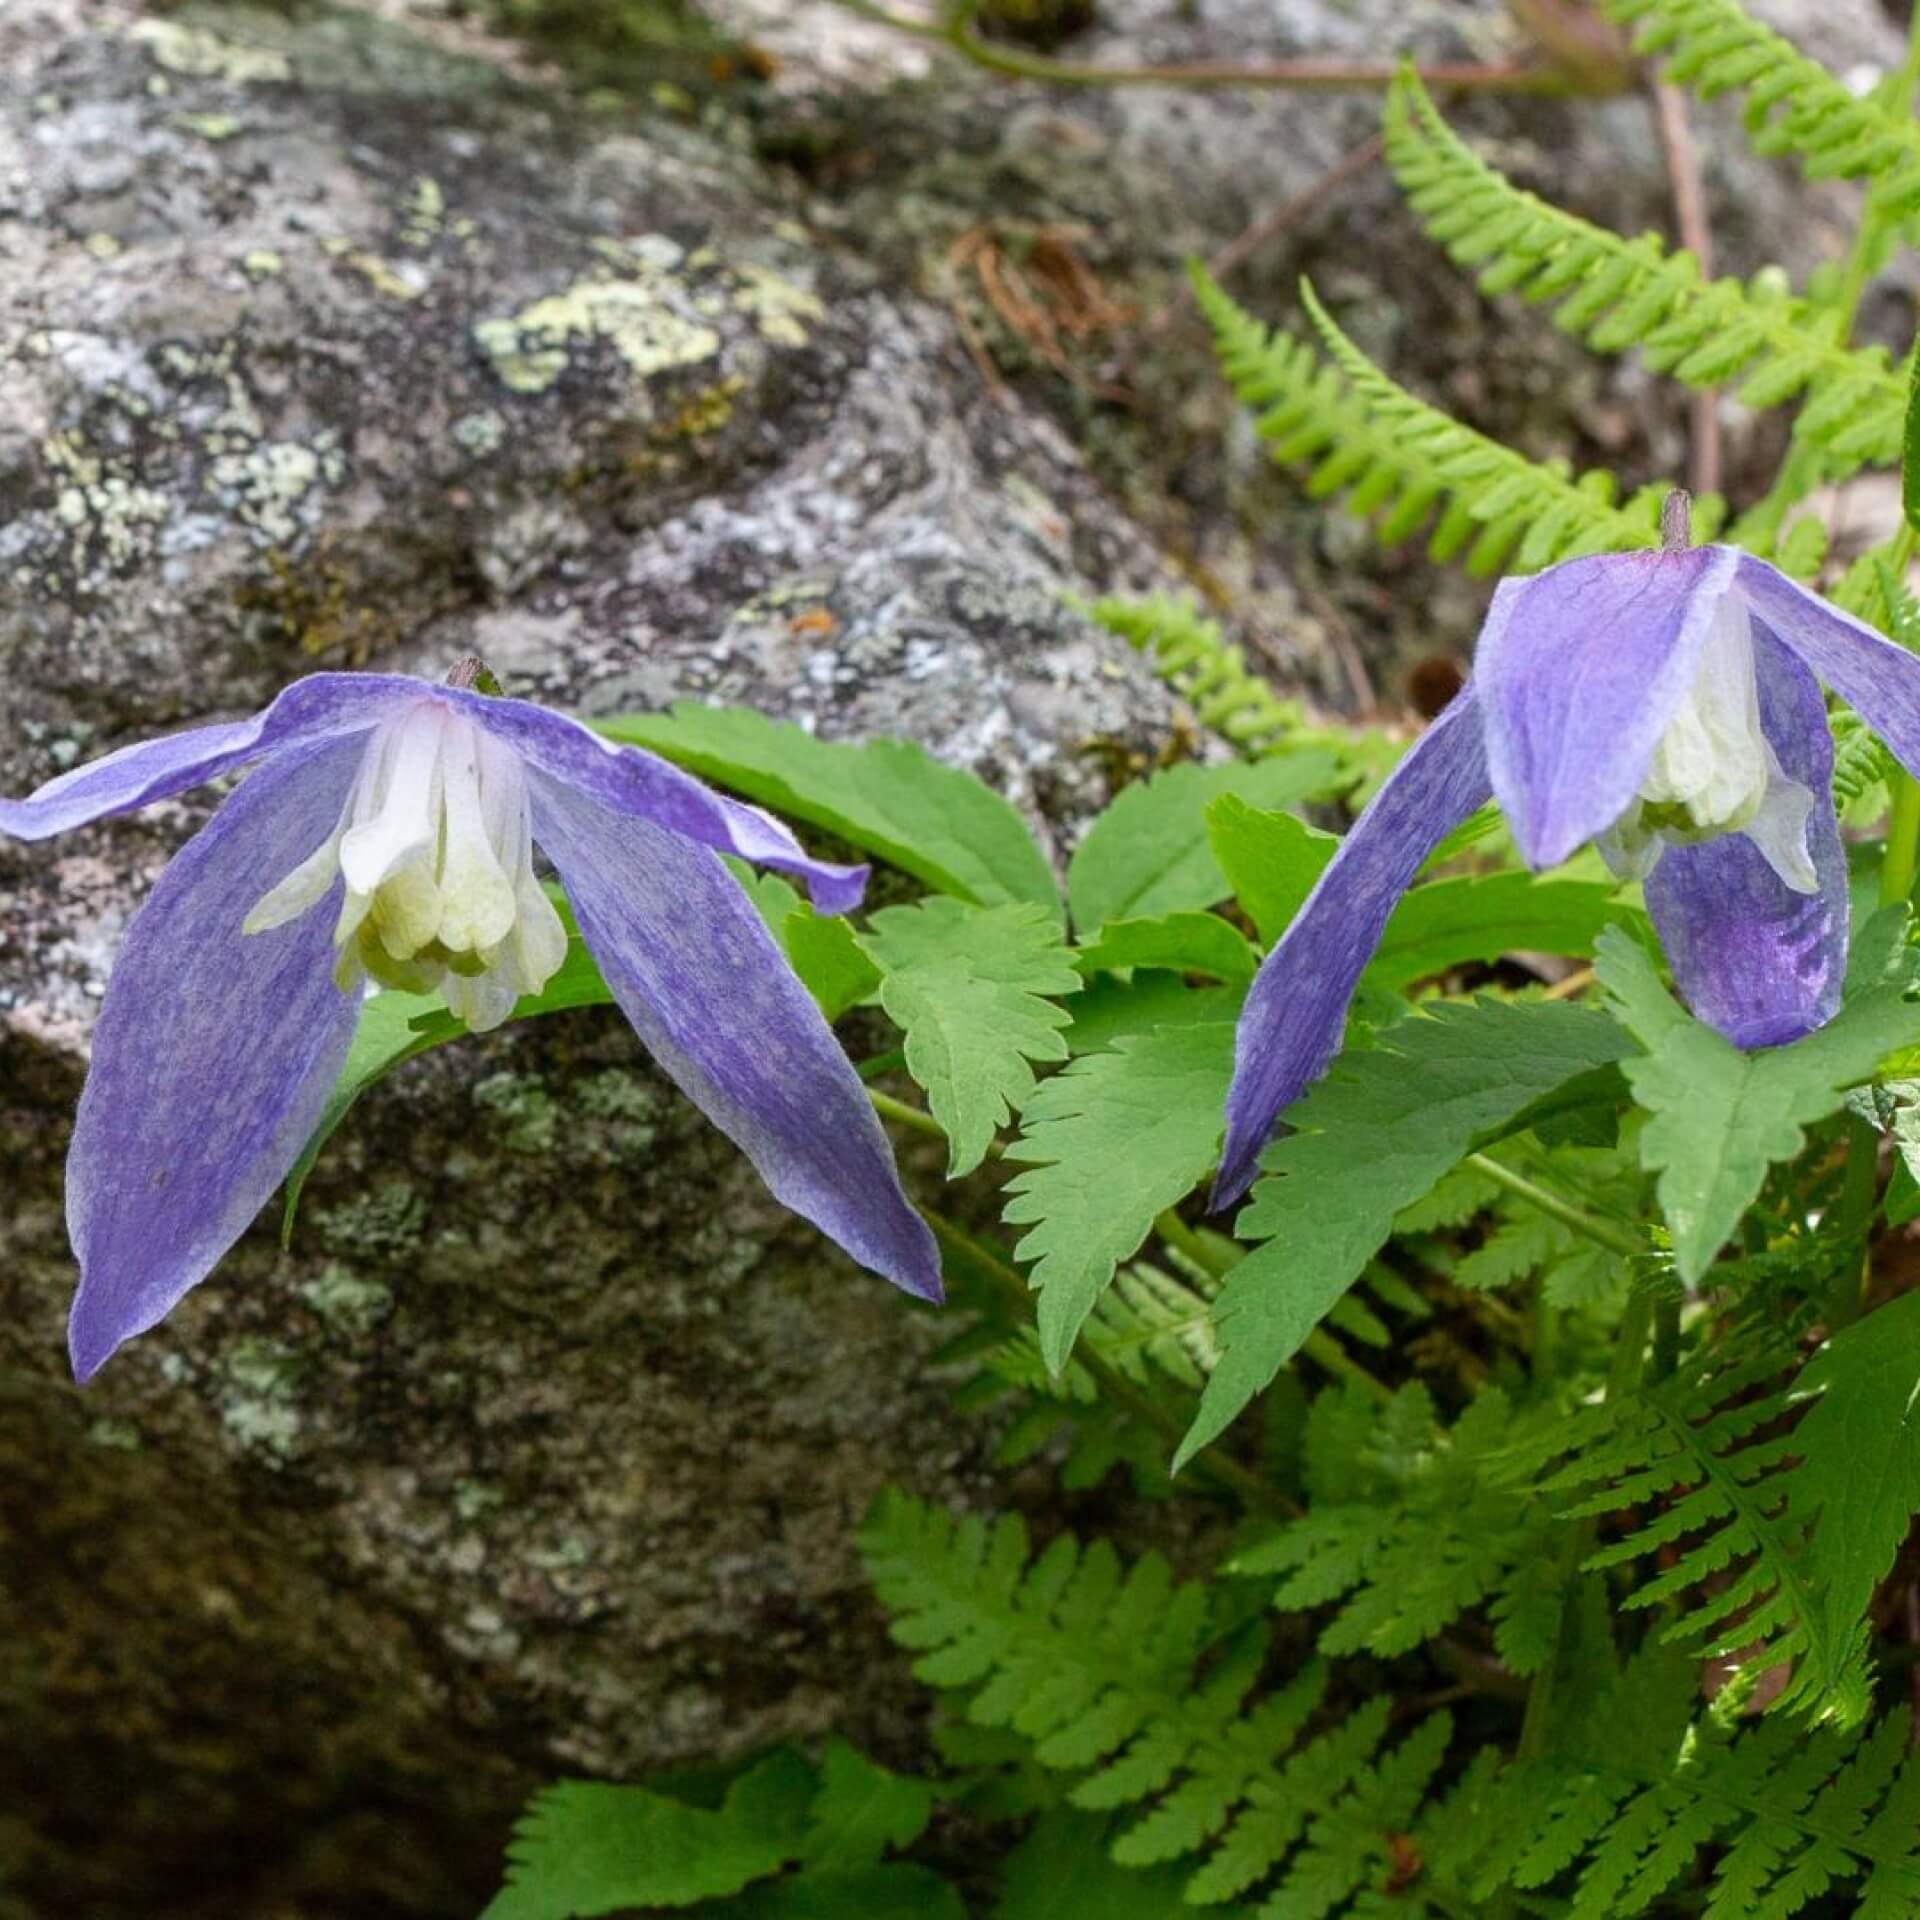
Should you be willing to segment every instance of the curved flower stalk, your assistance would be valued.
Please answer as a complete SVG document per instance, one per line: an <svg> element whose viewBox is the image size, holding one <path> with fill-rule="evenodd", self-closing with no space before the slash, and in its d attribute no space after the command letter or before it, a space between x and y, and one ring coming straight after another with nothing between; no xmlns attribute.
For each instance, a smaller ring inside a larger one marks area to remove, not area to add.
<svg viewBox="0 0 1920 1920"><path fill-rule="evenodd" d="M1725 546L1620 552L1580 558L1498 587L1480 637L1472 679L1376 794L1256 978L1241 1017L1216 1206L1245 1192L1276 1119L1325 1068L1340 1042L1347 1006L1398 898L1445 836L1491 795L1501 803L1523 857L1536 869L1554 866L1591 839L1621 876L1639 878L1681 992L1697 1016L1742 1048L1782 1044L1815 1030L1837 1011L1847 951L1846 872L1831 793L1832 749L1820 682L1855 706L1909 770L1920 770L1920 660L1755 557Z"/></svg>
<svg viewBox="0 0 1920 1920"><path fill-rule="evenodd" d="M367 978L443 995L473 1029L495 1027L560 967L566 936L531 864L536 842L551 859L616 1000L657 1061L752 1161L776 1196L872 1269L924 1299L941 1297L937 1247L902 1191L888 1144L851 1064L719 852L802 877L821 911L842 912L860 901L867 870L811 861L783 825L639 749L611 744L578 722L523 702L397 676L331 672L301 680L255 717L132 746L59 777L22 802L0 800L0 832L30 840L149 804L251 763L253 769L161 876L128 929L98 1022L68 1163L67 1217L81 1273L68 1335L75 1376L85 1382L121 1343L156 1324L232 1245L285 1176L318 1121L347 1054Z"/></svg>

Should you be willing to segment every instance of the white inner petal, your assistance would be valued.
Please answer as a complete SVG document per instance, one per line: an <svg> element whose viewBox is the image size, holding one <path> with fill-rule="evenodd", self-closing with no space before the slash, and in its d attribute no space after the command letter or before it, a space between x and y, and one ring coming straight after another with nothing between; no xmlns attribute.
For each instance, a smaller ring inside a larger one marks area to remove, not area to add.
<svg viewBox="0 0 1920 1920"><path fill-rule="evenodd" d="M1730 593L1719 600L1691 686L1661 736L1639 790L1639 798L1650 807L1681 812L1696 831L1711 832L1739 829L1761 808L1769 781L1768 751L1761 727L1750 624L1744 603Z"/></svg>
<svg viewBox="0 0 1920 1920"><path fill-rule="evenodd" d="M1621 878L1645 878L1669 844L1696 844L1730 832L1745 832L1783 883L1797 892L1816 893L1820 886L1807 842L1807 828L1816 799L1810 790L1786 776L1762 728L1750 618L1745 603L1732 593L1718 601L1692 683L1659 738L1633 804L1595 843Z"/></svg>
<svg viewBox="0 0 1920 1920"><path fill-rule="evenodd" d="M501 1024L521 996L539 991L565 959L566 932L534 873L530 806L524 769L514 751L491 738L459 709L425 697L375 730L340 818L326 840L257 902L243 924L249 934L284 925L328 897L339 874L346 883L334 940L341 953L334 975L344 990L356 987L369 973L385 984L422 992L437 990L476 1031Z"/></svg>

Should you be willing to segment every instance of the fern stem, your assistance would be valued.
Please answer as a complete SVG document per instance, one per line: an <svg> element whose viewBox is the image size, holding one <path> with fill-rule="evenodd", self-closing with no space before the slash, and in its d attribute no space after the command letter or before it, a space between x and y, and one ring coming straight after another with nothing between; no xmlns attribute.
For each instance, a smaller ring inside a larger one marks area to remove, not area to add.
<svg viewBox="0 0 1920 1920"><path fill-rule="evenodd" d="M1645 1241L1629 1230L1580 1207L1483 1153L1470 1154L1464 1163L1494 1183L1567 1228L1628 1259L1643 1256L1651 1250Z"/></svg>
<svg viewBox="0 0 1920 1920"><path fill-rule="evenodd" d="M1149 1424L1175 1447L1185 1434L1186 1424L1084 1342L1073 1358L1095 1382L1104 1399ZM1024 1277L952 1220L932 1209L921 1207L921 1213L945 1249L951 1249L995 1283L999 1290L1029 1318L1033 1310L1033 1296ZM1301 1509L1277 1487L1269 1484L1216 1445L1203 1448L1193 1456L1192 1465L1238 1499L1247 1510L1297 1517Z"/></svg>

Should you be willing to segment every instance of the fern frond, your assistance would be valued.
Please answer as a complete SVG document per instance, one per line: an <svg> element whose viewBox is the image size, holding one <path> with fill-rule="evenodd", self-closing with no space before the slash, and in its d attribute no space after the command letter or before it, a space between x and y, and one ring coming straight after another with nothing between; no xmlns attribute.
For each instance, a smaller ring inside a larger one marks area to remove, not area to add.
<svg viewBox="0 0 1920 1920"><path fill-rule="evenodd" d="M1851 709L1836 709L1828 716L1835 747L1832 787L1836 809L1845 810L1894 772L1897 766L1890 752Z"/></svg>
<svg viewBox="0 0 1920 1920"><path fill-rule="evenodd" d="M1104 1541L1085 1548L1063 1535L1030 1563L1025 1528L1017 1516L962 1520L890 1492L873 1509L860 1545L898 1641L918 1654L914 1672L927 1683L964 1692L967 1719L1020 1734L1040 1766L1075 1775L1069 1802L1092 1811L1138 1810L1111 1847L1116 1863L1138 1867L1196 1857L1187 1900L1220 1901L1269 1880L1276 1912L1295 1893L1317 1914L1331 1914L1390 1877L1389 1836L1408 1824L1444 1754L1451 1722L1436 1714L1386 1750L1389 1703L1380 1698L1329 1724L1322 1712L1329 1673L1315 1662L1275 1692L1258 1692L1268 1641L1257 1625L1211 1647L1205 1588L1174 1585L1165 1561L1151 1553L1126 1570Z"/></svg>
<svg viewBox="0 0 1920 1920"><path fill-rule="evenodd" d="M1242 647L1227 642L1217 622L1202 616L1191 602L1171 595L1150 595L1138 599L1102 598L1084 608L1091 618L1145 656L1158 676L1191 705L1199 721L1248 754L1258 754L1278 745L1305 725L1305 713L1298 702L1281 700L1258 672L1248 666Z"/></svg>
<svg viewBox="0 0 1920 1920"><path fill-rule="evenodd" d="M1694 1725L1687 1676L1664 1659L1643 1655L1611 1691L1566 1724L1558 1752L1498 1772L1483 1762L1421 1824L1436 1870L1466 1882L1479 1901L1490 1902L1501 1888L1543 1889L1570 1882L1572 1914L1582 1920L1627 1920L1650 1909L1712 1846L1718 1858L1703 1920L1784 1920L1825 1899L1854 1884L1860 1895L1844 1909L1868 1920L1891 1920L1920 1911L1920 1759L1909 1751L1909 1713L1902 1707L1864 1734L1772 1721L1736 1734L1711 1717Z"/></svg>
<svg viewBox="0 0 1920 1920"><path fill-rule="evenodd" d="M1744 1357L1717 1356L1683 1367L1666 1381L1576 1412L1549 1445L1573 1457L1532 1483L1549 1500L1578 1496L1563 1518L1617 1516L1624 1531L1585 1563L1590 1570L1622 1566L1653 1557L1659 1567L1624 1603L1631 1608L1675 1606L1659 1637L1705 1656L1737 1662L1731 1684L1737 1692L1774 1668L1789 1672L1777 1704L1812 1708L1853 1722L1863 1715L1869 1682L1862 1643L1837 1644L1810 1563L1807 1518L1791 1501L1789 1470L1797 1460L1792 1424L1798 1405L1783 1378L1792 1363L1790 1354L1765 1346Z"/></svg>
<svg viewBox="0 0 1920 1920"><path fill-rule="evenodd" d="M1623 506L1615 504L1613 476L1597 469L1574 481L1562 463L1536 464L1415 398L1382 374L1336 326L1306 286L1302 297L1325 346L1325 360L1308 344L1276 331L1271 334L1196 268L1193 276L1200 306L1214 329L1222 369L1240 401L1258 412L1257 430L1281 463L1310 462L1307 492L1317 498L1345 491L1350 510L1367 515L1384 509L1375 532L1387 544L1409 536L1439 511L1427 550L1438 561L1461 555L1469 573L1527 572L1576 555L1656 544L1662 486L1645 487Z"/></svg>
<svg viewBox="0 0 1920 1920"><path fill-rule="evenodd" d="M1873 181L1876 200L1886 216L1899 216L1920 209L1920 125L1850 91L1843 81L1752 17L1734 0L1601 0L1603 11L1618 24L1636 27L1635 52L1669 54L1663 77L1708 99L1736 89L1747 93L1745 121L1754 149L1762 154L1796 154L1809 178L1866 178Z"/></svg>
<svg viewBox="0 0 1920 1920"><path fill-rule="evenodd" d="M1409 67L1389 91L1384 121L1387 160L1426 232L1460 265L1479 268L1478 283L1485 293L1512 291L1532 303L1559 301L1555 324L1603 353L1638 348L1649 366L1697 388L1740 380L1739 399L1755 408L1772 407L1807 392L1798 436L1832 456L1841 471L1900 458L1906 391L1884 348L1848 349L1840 335L1840 315L1800 300L1764 297L1728 277L1705 283L1691 252L1668 253L1656 234L1630 240L1571 215L1512 185L1454 134Z"/></svg>
<svg viewBox="0 0 1920 1920"><path fill-rule="evenodd" d="M1559 1617L1559 1590L1542 1572L1551 1562L1548 1509L1520 1498L1485 1466L1513 1441L1514 1411L1498 1388L1485 1389L1450 1430L1441 1426L1424 1385L1402 1388L1383 1411L1363 1393L1328 1389L1315 1398L1305 1437L1309 1507L1305 1515L1236 1554L1227 1570L1241 1577L1281 1576L1273 1604L1288 1611L1341 1603L1317 1643L1327 1656L1367 1651L1385 1657L1407 1652L1469 1610L1490 1604L1499 1656L1516 1673L1536 1672L1551 1652Z"/></svg>

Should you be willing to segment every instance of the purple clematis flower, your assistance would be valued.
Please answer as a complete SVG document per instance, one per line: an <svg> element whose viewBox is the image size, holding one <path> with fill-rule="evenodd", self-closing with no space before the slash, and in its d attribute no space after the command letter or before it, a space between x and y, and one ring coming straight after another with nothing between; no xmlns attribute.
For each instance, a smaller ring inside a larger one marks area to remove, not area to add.
<svg viewBox="0 0 1920 1920"><path fill-rule="evenodd" d="M1619 875L1641 879L1679 988L1696 1015L1741 1048L1786 1043L1818 1028L1837 1011L1847 951L1846 870L1831 793L1832 747L1820 682L1854 706L1909 770L1920 771L1920 659L1753 556L1727 546L1669 547L1580 558L1498 587L1478 643L1474 676L1376 794L1257 975L1240 1020L1216 1206L1245 1192L1276 1119L1321 1073L1339 1045L1347 1006L1398 899L1442 839L1491 795L1499 799L1522 855L1535 869L1555 866L1591 839Z"/></svg>
<svg viewBox="0 0 1920 1920"><path fill-rule="evenodd" d="M574 720L520 701L388 674L322 673L295 684L257 716L131 746L55 779L23 802L0 801L0 832L32 840L171 796L248 763L258 763L163 874L129 927L98 1022L68 1163L67 1214L82 1273L69 1324L73 1371L84 1383L122 1342L158 1323L233 1244L287 1173L316 1124L346 1058L367 979L442 995L476 1031L496 1026L560 967L567 938L532 866L535 841L551 859L615 998L656 1060L753 1162L775 1195L872 1269L922 1298L940 1299L937 1246L903 1194L889 1147L855 1071L719 852L801 876L824 912L858 904L867 870L811 861L785 827L643 751L612 744Z"/></svg>

